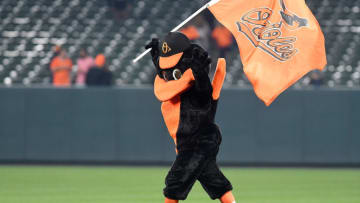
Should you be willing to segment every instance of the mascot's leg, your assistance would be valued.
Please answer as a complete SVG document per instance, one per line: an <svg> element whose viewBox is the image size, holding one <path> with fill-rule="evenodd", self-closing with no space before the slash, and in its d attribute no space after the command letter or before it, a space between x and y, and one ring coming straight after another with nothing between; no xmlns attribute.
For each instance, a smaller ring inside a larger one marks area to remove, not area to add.
<svg viewBox="0 0 360 203"><path fill-rule="evenodd" d="M180 151L176 158L176 159L171 168L165 180L166 186L164 190L164 195L167 199L164 201L170 203L177 202L171 200L185 200L194 184L197 179L209 161L205 155L192 150L193 151Z"/></svg>
<svg viewBox="0 0 360 203"><path fill-rule="evenodd" d="M221 203L236 203L235 200L235 199L231 191L230 191L226 193L220 198Z"/></svg>
<svg viewBox="0 0 360 203"><path fill-rule="evenodd" d="M231 190L233 189L231 184L229 180L225 177L218 167L218 166L214 157L207 165L198 179L200 182L202 186L208 194L213 200L218 199L223 203L234 203L235 201L234 197L232 194Z"/></svg>
<svg viewBox="0 0 360 203"><path fill-rule="evenodd" d="M178 200L174 200L166 198L165 199L165 203L178 203Z"/></svg>
<svg viewBox="0 0 360 203"><path fill-rule="evenodd" d="M217 127L203 132L203 136L201 136L200 148L206 154L210 157L208 162L201 173L198 179L205 190L212 199L219 199L223 203L236 203L231 191L233 189L230 182L223 174L220 170L216 162L216 158L219 148L221 141L221 134Z"/></svg>

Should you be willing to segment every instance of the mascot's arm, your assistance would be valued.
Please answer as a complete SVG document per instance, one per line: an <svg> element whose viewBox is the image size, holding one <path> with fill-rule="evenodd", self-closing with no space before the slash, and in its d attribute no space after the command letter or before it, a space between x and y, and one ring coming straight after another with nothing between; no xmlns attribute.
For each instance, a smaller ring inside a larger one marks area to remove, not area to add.
<svg viewBox="0 0 360 203"><path fill-rule="evenodd" d="M145 49L147 49L151 48L151 54L152 60L153 62L158 75L160 75L161 69L160 71L159 62L159 52L158 48L159 44L159 40L157 38L153 38L152 41L145 46Z"/></svg>
<svg viewBox="0 0 360 203"><path fill-rule="evenodd" d="M203 68L196 72L193 71L195 80L194 89L196 93L197 97L197 104L204 107L206 106L210 107L211 97L212 92L212 88L209 76L208 76L207 72L205 72L204 68Z"/></svg>
<svg viewBox="0 0 360 203"><path fill-rule="evenodd" d="M218 100L220 96L221 90L225 79L226 73L226 62L224 58L219 58L218 61L216 71L214 75L214 77L212 83L213 90L212 97L214 100Z"/></svg>
<svg viewBox="0 0 360 203"><path fill-rule="evenodd" d="M210 80L208 75L205 71L204 69L201 69L196 72L193 72L195 80L195 87L196 91L205 96L210 95L212 91L212 88Z"/></svg>
<svg viewBox="0 0 360 203"><path fill-rule="evenodd" d="M195 83L194 87L195 89L198 93L201 98L204 98L204 102L206 102L206 98L207 98L211 97L212 89L211 83L208 74L206 70L207 68L209 71L209 67L211 63L211 59L209 58L208 54L205 50L200 47L196 45L194 45L194 47L192 51L192 58L190 62L187 62L188 64L192 70L195 79Z"/></svg>

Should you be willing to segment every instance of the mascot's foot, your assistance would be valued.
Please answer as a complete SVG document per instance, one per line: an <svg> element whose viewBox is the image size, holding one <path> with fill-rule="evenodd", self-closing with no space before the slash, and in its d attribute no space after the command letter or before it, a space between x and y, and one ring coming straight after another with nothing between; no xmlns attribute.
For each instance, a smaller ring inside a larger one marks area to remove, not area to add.
<svg viewBox="0 0 360 203"><path fill-rule="evenodd" d="M166 198L165 199L165 203L178 203L178 200L174 200Z"/></svg>
<svg viewBox="0 0 360 203"><path fill-rule="evenodd" d="M235 199L231 191L230 191L226 193L220 198L221 203L236 203L235 200Z"/></svg>

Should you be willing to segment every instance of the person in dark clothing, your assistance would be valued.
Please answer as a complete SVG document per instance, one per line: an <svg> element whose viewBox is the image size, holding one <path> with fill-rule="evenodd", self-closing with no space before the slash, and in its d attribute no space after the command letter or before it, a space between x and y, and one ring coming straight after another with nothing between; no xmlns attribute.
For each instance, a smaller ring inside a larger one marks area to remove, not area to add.
<svg viewBox="0 0 360 203"><path fill-rule="evenodd" d="M319 87L323 85L324 83L323 79L321 75L318 71L313 71L310 75L310 85L313 85L315 87Z"/></svg>
<svg viewBox="0 0 360 203"><path fill-rule="evenodd" d="M129 16L130 11L132 7L131 5L131 1L123 0L107 0L108 4L110 7L115 18L121 22L121 21Z"/></svg>
<svg viewBox="0 0 360 203"><path fill-rule="evenodd" d="M112 73L106 68L105 64L106 60L104 55L100 54L96 56L95 62L95 66L91 68L90 69L87 74L86 77L86 85L89 86L111 86L112 84Z"/></svg>

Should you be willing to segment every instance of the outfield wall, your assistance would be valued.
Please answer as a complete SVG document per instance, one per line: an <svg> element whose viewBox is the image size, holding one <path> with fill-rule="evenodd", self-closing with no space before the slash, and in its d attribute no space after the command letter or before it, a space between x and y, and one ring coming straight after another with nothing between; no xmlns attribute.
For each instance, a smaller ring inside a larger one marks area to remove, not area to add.
<svg viewBox="0 0 360 203"><path fill-rule="evenodd" d="M72 162L159 163L168 163L174 159L174 147L164 125L160 111L160 103L155 99L151 88L107 89L64 89L42 88L0 88L0 162L31 162L35 161ZM242 89L228 89L223 91L217 114L217 121L223 131L223 142L219 159L222 163L243 164L347 164L360 165L360 91L350 90L289 90L283 95L269 108L257 99L252 90Z"/></svg>

